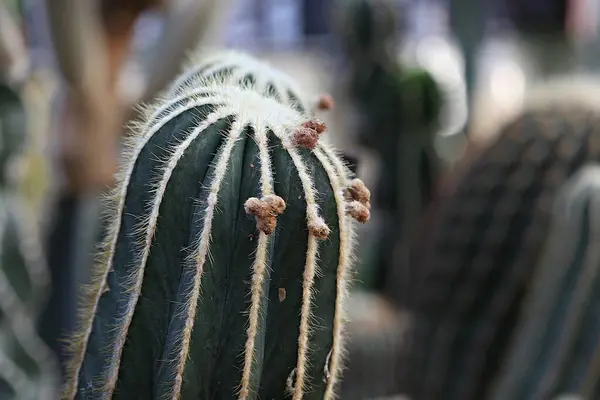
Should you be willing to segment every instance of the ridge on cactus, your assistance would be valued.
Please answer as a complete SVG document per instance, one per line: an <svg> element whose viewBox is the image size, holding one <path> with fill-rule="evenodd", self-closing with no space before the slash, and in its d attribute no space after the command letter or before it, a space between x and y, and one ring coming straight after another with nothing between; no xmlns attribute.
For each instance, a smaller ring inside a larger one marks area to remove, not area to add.
<svg viewBox="0 0 600 400"><path fill-rule="evenodd" d="M273 98L296 109L303 114L313 115L318 110L328 110L333 108L333 99L328 95L319 96L313 99L306 95L299 87L296 81L285 73L275 68L268 63L258 59L246 53L230 49L217 51L199 51L193 54L184 67L184 71L170 86L166 91L168 97L185 95L187 91L195 89L202 80L209 78L217 78L234 85L252 85L256 91L265 96Z"/></svg>
<svg viewBox="0 0 600 400"><path fill-rule="evenodd" d="M585 165L600 161L600 106L596 97L587 95L598 91L570 80L551 82L536 90L520 114L500 129L496 138L471 162L468 170L461 174L453 191L443 201L417 268L418 274L411 284L417 294L411 302L413 321L407 340L399 381L403 393L413 398L426 400L438 398L464 400L488 398L492 385L502 368L522 310L529 283L540 261L552 217L552 204L563 185Z"/></svg>
<svg viewBox="0 0 600 400"><path fill-rule="evenodd" d="M588 399L597 398L600 378L595 365L600 343L598 333L597 310L600 303L599 291L600 283L600 230L600 167L595 163L582 169L563 186L554 204L550 236L534 276L513 342L491 398L499 400L507 399L522 400L538 398L556 398L567 393L577 397Z"/></svg>
<svg viewBox="0 0 600 400"><path fill-rule="evenodd" d="M258 93L252 87L233 85L221 78L205 79L184 95L157 102L148 112L131 139L109 214L109 226L92 285L86 291L79 333L71 339L72 362L63 395L65 399L111 398L222 399L332 399L340 372L343 348L343 304L350 276L355 218L365 223L369 216L370 191L352 175L323 136L327 127L290 107Z"/></svg>

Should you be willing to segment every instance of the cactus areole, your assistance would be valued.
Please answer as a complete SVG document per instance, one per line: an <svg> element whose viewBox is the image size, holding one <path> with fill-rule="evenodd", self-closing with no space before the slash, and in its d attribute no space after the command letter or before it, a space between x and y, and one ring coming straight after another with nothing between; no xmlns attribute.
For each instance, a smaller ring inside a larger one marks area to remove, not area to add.
<svg viewBox="0 0 600 400"><path fill-rule="evenodd" d="M354 178L331 147L321 138L326 127L320 122L307 120L301 113L253 90L212 80L152 108L134 136L113 201L114 205L101 259L83 311L81 331L72 341L73 360L63 398L94 399L333 399L342 357L343 300L346 295L352 248L353 223L369 219L369 193L360 180Z"/></svg>

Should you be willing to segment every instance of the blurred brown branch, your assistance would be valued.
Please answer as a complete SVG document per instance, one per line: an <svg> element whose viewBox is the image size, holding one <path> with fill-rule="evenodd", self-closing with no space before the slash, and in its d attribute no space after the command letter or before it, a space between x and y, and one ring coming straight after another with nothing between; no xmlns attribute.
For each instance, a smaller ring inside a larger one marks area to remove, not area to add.
<svg viewBox="0 0 600 400"><path fill-rule="evenodd" d="M59 66L67 87L66 113L60 130L62 135L61 159L70 189L79 193L101 190L113 184L118 140L122 134L125 121L137 117L137 113L130 103L119 96L118 78L128 54L135 24L143 12L156 7L164 7L166 14L166 23L163 35L156 49L155 61L151 64L145 89L134 103L151 101L178 72L185 55L200 42L204 41L214 26L215 20L227 6L228 2L216 0L192 1L137 0L126 1L104 0L99 4L83 0L47 0L49 20Z"/></svg>

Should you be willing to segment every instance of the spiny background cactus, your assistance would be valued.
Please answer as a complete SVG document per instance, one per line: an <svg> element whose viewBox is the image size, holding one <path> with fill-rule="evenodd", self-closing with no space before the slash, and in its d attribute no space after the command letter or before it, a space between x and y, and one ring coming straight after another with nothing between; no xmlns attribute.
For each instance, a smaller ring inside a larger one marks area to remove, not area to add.
<svg viewBox="0 0 600 400"><path fill-rule="evenodd" d="M597 365L600 348L597 312L600 300L598 288L600 284L600 233L598 229L600 225L600 167L596 164L582 169L562 188L554 206L549 241L544 245L545 251L533 277L530 291L509 354L496 383L492 398L499 400L509 399L528 400L555 398L560 395L582 396L577 398L587 399L598 398L600 380Z"/></svg>
<svg viewBox="0 0 600 400"><path fill-rule="evenodd" d="M167 90L167 96L174 96L181 95L198 86L199 80L214 77L225 80L233 85L252 85L256 91L264 95L275 99L285 104L289 104L303 114L314 115L317 110L326 110L333 107L333 100L327 95L309 97L290 76L267 63L248 54L230 49L211 52L205 51L198 51L193 54L185 66L184 71Z"/></svg>
<svg viewBox="0 0 600 400"><path fill-rule="evenodd" d="M546 237L553 199L557 191L572 174L585 164L600 157L600 117L595 96L591 100L578 97L577 87L570 83L542 91L513 122L502 128L496 140L484 150L460 179L454 192L443 204L437 222L432 227L431 243L426 246L421 259L415 266L414 297L411 302L414 324L408 338L400 376L401 392L420 400L444 398L465 400L485 398L501 364L520 311L523 296L538 260L540 249Z"/></svg>
<svg viewBox="0 0 600 400"><path fill-rule="evenodd" d="M199 83L185 98L155 104L133 137L116 193L103 253L83 308L80 334L72 339L72 365L63 398L204 398L277 399L332 398L339 375L342 354L343 302L346 295L353 244L353 218L364 223L369 217L369 193L360 180L354 179L337 154L321 137L326 126L248 88L229 85L220 78Z"/></svg>
<svg viewBox="0 0 600 400"><path fill-rule="evenodd" d="M17 92L4 84L0 84L0 168L2 175L0 182L0 397L4 399L56 399L58 385L57 366L53 355L40 338L36 328L39 314L46 301L49 279L35 225L28 218L28 214L18 190L18 170L15 166L23 152L26 141L26 120L24 106Z"/></svg>

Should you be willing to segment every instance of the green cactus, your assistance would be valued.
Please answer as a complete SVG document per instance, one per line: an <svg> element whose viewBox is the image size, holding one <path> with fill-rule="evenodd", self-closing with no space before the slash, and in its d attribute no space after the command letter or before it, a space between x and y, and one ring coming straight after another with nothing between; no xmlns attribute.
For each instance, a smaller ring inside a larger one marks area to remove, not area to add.
<svg viewBox="0 0 600 400"><path fill-rule="evenodd" d="M134 135L113 200L104 250L82 311L81 330L71 343L73 358L63 398L159 398L186 399L209 398L272 399L332 398L339 375L342 354L343 300L346 295L353 244L353 218L365 223L369 216L369 192L359 180L354 179L334 150L322 138L325 125L249 88L218 78L197 82L195 90L152 107Z"/></svg>
<svg viewBox="0 0 600 400"><path fill-rule="evenodd" d="M276 69L266 62L245 53L230 49L211 53L200 51L193 54L185 67L185 71L170 86L166 92L166 96L170 98L182 95L198 86L198 80L214 77L224 80L234 85L252 85L260 93L268 97L273 98L285 104L289 104L302 114L313 115L319 109L330 109L333 105L332 100L326 95L313 98L306 95L292 78L283 72Z"/></svg>
<svg viewBox="0 0 600 400"><path fill-rule="evenodd" d="M0 398L5 399L55 399L57 394L58 382L56 359L40 338L36 329L39 314L45 304L49 280L35 226L28 218L28 214L17 188L18 171L15 167L23 151L25 143L26 123L24 106L18 94L5 84L0 84L0 165L2 176L0 187Z"/></svg>
<svg viewBox="0 0 600 400"><path fill-rule="evenodd" d="M369 56L363 61L367 62L374 57L389 56L389 51L394 51L394 44L399 25L398 15L395 2L388 0L346 0L338 2L343 11L339 29L343 37L345 50L353 57Z"/></svg>
<svg viewBox="0 0 600 400"><path fill-rule="evenodd" d="M422 208L430 202L436 186L441 163L433 145L437 134L444 100L438 83L432 74L424 68L409 68L398 60L399 31L397 5L391 0L353 0L341 3L343 17L340 35L343 42L350 69L347 83L349 94L360 116L357 137L358 144L375 152L384 168L380 169L374 196L375 207L383 213L383 224L378 241L377 257L366 265L361 281L372 282L370 289L382 292L400 306L404 306L406 289L400 287L404 282L397 282L391 277L405 274L395 272L400 268L405 268L406 263L396 261L401 253L401 258L410 253L409 243L414 234Z"/></svg>
<svg viewBox="0 0 600 400"><path fill-rule="evenodd" d="M516 119L500 130L497 138L478 157L461 177L451 196L443 201L435 224L429 228L433 233L414 271L418 275L411 285L415 295L411 302L414 323L407 340L406 354L402 357L403 370L400 379L402 392L416 399L455 399L466 400L487 398L491 384L501 366L514 331L528 282L532 277L549 225L553 199L560 187L583 165L600 157L600 141L597 129L600 123L598 108L583 101L574 102L562 90L542 103L528 106Z"/></svg>
<svg viewBox="0 0 600 400"><path fill-rule="evenodd" d="M492 399L502 400L507 399L521 400L556 398L560 395L578 395L585 399L597 398L600 380L597 368L599 344L597 311L600 304L599 290L600 280L600 236L597 229L600 225L598 210L600 203L600 166L587 166L566 183L555 203L549 240L545 245L544 254L532 280L530 292L507 359L502 368Z"/></svg>

